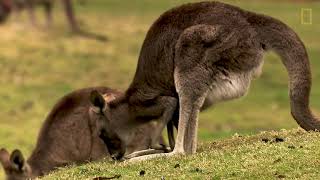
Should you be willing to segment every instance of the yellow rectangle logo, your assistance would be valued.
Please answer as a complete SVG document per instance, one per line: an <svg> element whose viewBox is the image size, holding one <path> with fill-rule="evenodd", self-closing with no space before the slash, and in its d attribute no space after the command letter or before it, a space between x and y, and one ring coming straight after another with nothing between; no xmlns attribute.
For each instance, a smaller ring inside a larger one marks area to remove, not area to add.
<svg viewBox="0 0 320 180"><path fill-rule="evenodd" d="M301 11L301 24L306 25L311 25L312 23L312 9L310 8L302 8Z"/></svg>

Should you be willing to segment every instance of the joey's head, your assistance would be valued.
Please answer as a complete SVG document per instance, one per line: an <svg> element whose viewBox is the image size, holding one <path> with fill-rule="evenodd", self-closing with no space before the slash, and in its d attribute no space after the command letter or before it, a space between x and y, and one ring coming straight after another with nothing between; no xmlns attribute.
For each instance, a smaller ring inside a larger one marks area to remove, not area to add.
<svg viewBox="0 0 320 180"><path fill-rule="evenodd" d="M5 149L1 149L0 152L0 161L2 165L6 175L6 179L9 180L26 180L30 178L31 176L31 170L30 168L25 161L22 154L19 150L14 150L11 154L10 156L9 152Z"/></svg>
<svg viewBox="0 0 320 180"><path fill-rule="evenodd" d="M105 143L110 154L113 159L120 160L124 155L126 150L126 146L124 141L120 138L119 134L116 131L115 122L119 119L114 119L114 117L118 117L119 116L114 116L114 114L118 114L120 113L116 113L117 109L114 110L115 112L110 108L108 103L116 98L113 94L109 94L103 95L98 92L98 91L95 90L91 92L90 96L90 100L92 105L91 109L90 118L96 123L97 133L98 131L100 137L104 142Z"/></svg>
<svg viewBox="0 0 320 180"><path fill-rule="evenodd" d="M12 5L11 0L0 0L0 23L4 23L10 14L11 13L11 9Z"/></svg>

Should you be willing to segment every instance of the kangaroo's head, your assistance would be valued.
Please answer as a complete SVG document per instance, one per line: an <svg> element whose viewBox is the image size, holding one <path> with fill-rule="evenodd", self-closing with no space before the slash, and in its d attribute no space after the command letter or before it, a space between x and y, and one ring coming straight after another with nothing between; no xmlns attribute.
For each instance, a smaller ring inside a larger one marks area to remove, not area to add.
<svg viewBox="0 0 320 180"><path fill-rule="evenodd" d="M120 137L117 133L114 126L112 125L115 123L111 123L112 115L108 102L109 102L116 98L112 94L108 95L103 95L101 94L97 91L92 91L90 95L90 99L92 106L91 110L94 112L90 114L90 118L96 123L96 127L100 137L103 140L107 147L110 154L113 159L119 160L124 156L126 149L125 143ZM117 113L119 117L121 114Z"/></svg>
<svg viewBox="0 0 320 180"><path fill-rule="evenodd" d="M0 152L0 161L2 165L6 175L6 179L9 180L25 180L30 178L31 174L31 170L30 168L25 161L23 156L20 150L14 150L11 154L10 156L9 152L5 149L1 149Z"/></svg>

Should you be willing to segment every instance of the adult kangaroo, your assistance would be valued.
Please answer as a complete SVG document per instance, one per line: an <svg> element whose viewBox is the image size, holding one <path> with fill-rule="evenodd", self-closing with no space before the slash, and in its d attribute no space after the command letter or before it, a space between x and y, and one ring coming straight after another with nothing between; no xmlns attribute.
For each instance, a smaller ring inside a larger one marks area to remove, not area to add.
<svg viewBox="0 0 320 180"><path fill-rule="evenodd" d="M22 9L27 9L29 13L32 24L35 25L37 24L35 16L35 12L34 9L36 5L40 5L43 6L45 11L47 24L49 26L51 26L52 22L52 12L53 4L55 0L1 0L1 4L8 6L12 9L16 11L18 13L20 13ZM79 26L75 18L74 12L71 0L61 0L62 3L65 11L68 22L72 31L76 32L80 32Z"/></svg>
<svg viewBox="0 0 320 180"><path fill-rule="evenodd" d="M57 168L67 165L84 163L88 161L93 161L101 159L105 157L111 157L115 159L121 159L125 153L131 153L135 151L149 149L151 145L152 139L157 138L161 142L161 137L154 137L154 132L158 129L156 124L145 124L135 129L131 134L125 133L126 136L132 135L125 142L123 139L124 134L116 132L115 129L122 128L125 126L123 123L106 121L100 114L101 110L96 108L91 99L91 91L99 92L104 95L106 103L113 97L120 96L122 93L116 90L111 89L107 87L93 87L74 91L61 98L51 111L44 122L38 137L37 143L30 157L26 162L20 150L14 150L11 154L5 149L0 149L0 162L3 166L8 180L24 180L44 175Z"/></svg>
<svg viewBox="0 0 320 180"><path fill-rule="evenodd" d="M309 108L309 97L311 86L311 77L310 66L307 53L303 43L295 32L289 27L280 21L271 17L247 11L234 6L218 2L200 2L187 4L172 9L164 13L153 23L146 36L140 54L137 69L133 80L123 97L109 103L111 113L116 113L121 109L127 108L128 118L136 118L140 116L152 116L164 119L172 117L173 109L179 100L179 121L177 138L174 150L165 156L180 154L192 154L196 152L197 142L198 116L200 109L219 102L241 97L247 93L252 79L260 75L263 64L263 54L270 50L275 51L280 56L289 76L290 103L292 115L299 125L306 130L315 130L320 129L320 121L311 112ZM152 155L143 158L151 158L156 156Z"/></svg>
<svg viewBox="0 0 320 180"><path fill-rule="evenodd" d="M20 14L23 9L24 9L28 10L30 17L31 23L36 27L37 23L35 15L35 7L36 5L40 5L44 7L46 17L47 27L51 27L53 19L52 12L53 6L55 1L58 1L56 0L0 0L0 23L3 23L11 13L13 11L17 13L18 14ZM108 40L106 36L92 32L81 29L77 20L76 19L73 6L72 0L61 0L71 31L75 34L85 38L92 39L99 41L105 42ZM79 2L82 3L86 3L83 0Z"/></svg>

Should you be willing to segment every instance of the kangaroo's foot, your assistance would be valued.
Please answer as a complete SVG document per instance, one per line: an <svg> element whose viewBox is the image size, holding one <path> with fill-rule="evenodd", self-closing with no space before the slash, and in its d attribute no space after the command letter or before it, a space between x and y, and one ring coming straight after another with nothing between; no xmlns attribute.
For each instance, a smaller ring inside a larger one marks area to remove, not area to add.
<svg viewBox="0 0 320 180"><path fill-rule="evenodd" d="M125 161L129 162L138 162L152 159L156 158L169 157L181 155L183 155L183 153L172 151L174 152L166 153L150 154L137 157L134 157Z"/></svg>
<svg viewBox="0 0 320 180"><path fill-rule="evenodd" d="M125 156L124 159L126 160L138 157L143 156L154 154L156 154L167 153L163 150L157 149L149 149L145 150L137 151Z"/></svg>
<svg viewBox="0 0 320 180"><path fill-rule="evenodd" d="M172 151L171 149L165 146L160 146L162 147L156 148L152 147L151 149L143 150L134 152L125 156L124 159L129 159L141 156L149 155L152 154L167 153Z"/></svg>

